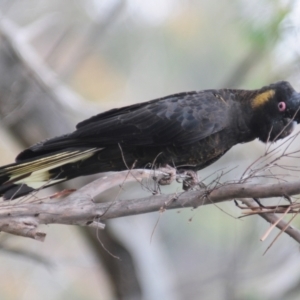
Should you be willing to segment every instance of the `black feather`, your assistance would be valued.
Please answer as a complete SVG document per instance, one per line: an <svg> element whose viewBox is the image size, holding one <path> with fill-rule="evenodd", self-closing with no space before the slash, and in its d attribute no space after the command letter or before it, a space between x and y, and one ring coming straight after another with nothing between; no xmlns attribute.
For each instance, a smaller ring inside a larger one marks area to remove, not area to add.
<svg viewBox="0 0 300 300"><path fill-rule="evenodd" d="M291 117L296 116L295 120L299 122L300 118L296 113L300 106L299 96L287 82L279 82L254 91L223 89L195 92L181 93L150 101L110 110L92 117L78 124L75 131L69 134L43 141L25 150L18 155L14 164L0 168L0 195L7 197L17 197L29 192L35 184L41 187L47 186L76 177L101 172L123 170L135 164L135 168L142 168L155 162L156 167L167 164L199 170L214 162L233 146L239 143L244 143L257 138L265 142L285 137L291 133L292 129ZM283 101L287 104L284 112L278 110L278 103ZM17 187L28 185L18 192Z"/></svg>

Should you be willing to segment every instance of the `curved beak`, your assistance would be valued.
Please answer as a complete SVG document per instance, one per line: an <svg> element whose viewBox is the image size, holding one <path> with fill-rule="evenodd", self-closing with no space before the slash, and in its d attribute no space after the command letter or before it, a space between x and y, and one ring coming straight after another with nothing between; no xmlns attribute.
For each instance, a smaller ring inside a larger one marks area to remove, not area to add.
<svg viewBox="0 0 300 300"><path fill-rule="evenodd" d="M294 122L295 121L298 123L300 123L300 93L294 92L293 93L290 98L287 102L287 117L290 118L294 118Z"/></svg>

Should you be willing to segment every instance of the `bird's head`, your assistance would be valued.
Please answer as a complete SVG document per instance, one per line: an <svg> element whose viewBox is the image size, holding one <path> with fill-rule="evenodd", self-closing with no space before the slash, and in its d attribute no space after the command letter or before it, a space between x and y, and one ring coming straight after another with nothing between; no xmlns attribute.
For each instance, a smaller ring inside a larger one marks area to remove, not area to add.
<svg viewBox="0 0 300 300"><path fill-rule="evenodd" d="M251 99L250 103L253 114L252 115L252 127L257 137L263 142L272 141L286 137L293 131L295 124L300 122L300 93L297 93L289 83L285 81L281 81L264 87L257 91Z"/></svg>

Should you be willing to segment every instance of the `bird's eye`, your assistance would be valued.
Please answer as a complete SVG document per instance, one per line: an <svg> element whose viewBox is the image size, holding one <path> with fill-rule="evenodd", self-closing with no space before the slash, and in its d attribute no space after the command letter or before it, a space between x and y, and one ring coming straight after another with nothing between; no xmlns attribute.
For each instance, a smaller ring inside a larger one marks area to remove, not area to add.
<svg viewBox="0 0 300 300"><path fill-rule="evenodd" d="M281 112L285 111L286 107L286 103L284 102L279 102L278 104L278 108L280 112Z"/></svg>

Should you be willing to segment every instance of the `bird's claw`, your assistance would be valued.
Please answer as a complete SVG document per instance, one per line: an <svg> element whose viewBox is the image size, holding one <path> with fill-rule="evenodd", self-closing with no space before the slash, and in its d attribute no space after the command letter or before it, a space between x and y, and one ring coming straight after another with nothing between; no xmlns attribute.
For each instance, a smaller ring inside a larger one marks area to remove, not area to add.
<svg viewBox="0 0 300 300"><path fill-rule="evenodd" d="M187 177L183 180L182 185L182 189L186 191L189 190L193 188L197 185L199 185L199 180L196 172L195 172L191 170L186 170L182 173Z"/></svg>
<svg viewBox="0 0 300 300"><path fill-rule="evenodd" d="M167 185L171 184L176 178L176 181L180 183L182 182L182 189L186 191L192 189L197 186L201 188L206 188L205 184L204 183L199 181L198 177L196 172L192 170L179 170L179 171L172 167L168 165L164 166L166 167L161 167L159 170L164 173L167 174L158 180L158 185ZM176 175L180 175L179 177Z"/></svg>
<svg viewBox="0 0 300 300"><path fill-rule="evenodd" d="M159 168L160 171L167 174L163 176L163 177L158 180L158 184L161 185L168 185L172 183L176 178L176 169L171 167L172 166L167 165L164 167Z"/></svg>

